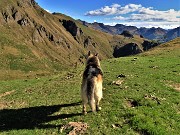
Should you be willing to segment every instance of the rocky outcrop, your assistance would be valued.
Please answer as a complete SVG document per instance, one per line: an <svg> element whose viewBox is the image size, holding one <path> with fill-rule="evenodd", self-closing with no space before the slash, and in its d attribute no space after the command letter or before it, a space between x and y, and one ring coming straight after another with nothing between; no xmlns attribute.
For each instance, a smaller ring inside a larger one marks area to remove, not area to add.
<svg viewBox="0 0 180 135"><path fill-rule="evenodd" d="M145 40L142 44L144 52L145 51L146 51L154 47L159 45L160 43L152 41L149 41Z"/></svg>
<svg viewBox="0 0 180 135"><path fill-rule="evenodd" d="M16 12L17 14L17 9L16 11L14 7L9 7L11 6L7 7L1 11L2 17L4 18L2 18L4 22L5 23L9 23L14 22L15 18L14 20L15 16Z"/></svg>
<svg viewBox="0 0 180 135"><path fill-rule="evenodd" d="M119 46L121 47L117 46L114 48L113 56L117 58L117 57L121 57L125 56L134 55L142 52L142 51L139 46L135 43L129 43L123 46Z"/></svg>
<svg viewBox="0 0 180 135"><path fill-rule="evenodd" d="M41 25L36 27L38 28L37 29L42 38L46 38L45 37L51 42L52 41L54 41L54 35L48 31L47 32L46 28Z"/></svg>
<svg viewBox="0 0 180 135"><path fill-rule="evenodd" d="M26 8L29 7L33 7L37 6L37 2L36 4L35 0L22 0L24 1L20 0L18 2L17 0L17 5L20 7Z"/></svg>
<svg viewBox="0 0 180 135"><path fill-rule="evenodd" d="M66 30L71 33L72 36L76 38L76 37L81 35L82 34L83 34L82 30L76 26L78 25L74 24L76 23L70 20L63 20L62 23Z"/></svg>
<svg viewBox="0 0 180 135"><path fill-rule="evenodd" d="M140 35L140 38L144 38L143 35Z"/></svg>
<svg viewBox="0 0 180 135"><path fill-rule="evenodd" d="M86 48L91 45L94 47L96 47L97 43L95 42L94 41L90 36L87 36L84 41L84 47Z"/></svg>
<svg viewBox="0 0 180 135"><path fill-rule="evenodd" d="M23 17L23 18L17 21L18 24L22 26L32 26L31 23L31 22L27 17Z"/></svg>
<svg viewBox="0 0 180 135"><path fill-rule="evenodd" d="M33 23L32 23L30 18L29 18L27 13L21 13L21 12L17 10L17 8L13 6L12 7L8 6L10 7L5 7L7 8L3 9L2 14L4 21L4 23L13 23L15 22L22 26L33 26Z"/></svg>
<svg viewBox="0 0 180 135"><path fill-rule="evenodd" d="M85 37L82 30L80 30L82 29L78 27L75 22L74 22L70 20L62 20L62 24L67 31L71 34L78 43L83 44L85 39L84 40Z"/></svg>
<svg viewBox="0 0 180 135"><path fill-rule="evenodd" d="M94 41L90 36L86 36L83 32L82 29L77 26L76 23L70 20L62 20L62 24L67 31L73 36L76 41L84 46L84 48L86 48L91 45L94 47L96 47L96 44L98 43L94 42Z"/></svg>
<svg viewBox="0 0 180 135"><path fill-rule="evenodd" d="M1 19L2 18L0 22L3 24L9 23L7 24L11 25L9 24L14 24L16 23L22 27L31 27L32 31L33 31L32 35L32 39L33 43L38 42L43 42L47 40L48 41L54 44L59 45L64 45L66 44L62 37L60 37L58 33L52 32L51 31L51 30L36 22L33 18L29 17L28 13L26 12L21 12L17 6L22 7L20 8L25 8L37 6L34 0L27 0L23 1L17 1L17 5L15 6L8 6L3 9L2 10L1 15L2 15ZM41 12L42 14L42 11Z"/></svg>
<svg viewBox="0 0 180 135"><path fill-rule="evenodd" d="M124 31L119 35L123 35L125 37L133 38L134 37L130 32L125 30L126 31Z"/></svg>
<svg viewBox="0 0 180 135"><path fill-rule="evenodd" d="M14 8L12 8L12 16L15 21L21 20L23 16L22 15L20 12L17 12L19 11Z"/></svg>
<svg viewBox="0 0 180 135"><path fill-rule="evenodd" d="M5 3L7 4L7 5L3 7L0 11L1 12L3 21L0 21L2 23L12 23L17 22L19 25L24 26L33 26L31 21L29 20L31 20L26 12L20 12L22 11L18 9L21 8L23 9L32 8L38 7L37 2L36 4L35 0L18 0L13 2L16 2L12 4ZM32 9L28 9L30 10ZM1 14L0 16L1 18Z"/></svg>
<svg viewBox="0 0 180 135"><path fill-rule="evenodd" d="M35 24L35 31L34 29L32 40L33 38L33 42L43 42L47 40L52 43L56 45L64 45L68 47L69 48L70 48L72 47L68 44L66 42L63 37L61 37L58 33L54 33L50 31L46 28L43 26L39 24Z"/></svg>
<svg viewBox="0 0 180 135"><path fill-rule="evenodd" d="M11 18L11 17L8 12L4 11L2 13L3 18L5 22L10 22Z"/></svg>

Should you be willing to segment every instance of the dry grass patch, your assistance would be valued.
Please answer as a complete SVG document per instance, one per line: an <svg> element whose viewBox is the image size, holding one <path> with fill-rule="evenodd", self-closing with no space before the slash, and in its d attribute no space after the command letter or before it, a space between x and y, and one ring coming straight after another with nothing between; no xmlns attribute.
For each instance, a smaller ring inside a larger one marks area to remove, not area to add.
<svg viewBox="0 0 180 135"><path fill-rule="evenodd" d="M0 98L11 94L15 92L15 90L11 90L13 91L8 91L1 94L0 93Z"/></svg>
<svg viewBox="0 0 180 135"><path fill-rule="evenodd" d="M0 109L5 109L10 108L16 106L18 106L18 108L21 108L27 105L28 104L24 101L19 101L13 100L11 101L0 101Z"/></svg>
<svg viewBox="0 0 180 135"><path fill-rule="evenodd" d="M70 129L71 130L68 134L68 135L72 135L83 134L85 133L88 127L87 123L77 122L69 122L68 124L61 127L61 130L60 128L61 133L65 130Z"/></svg>
<svg viewBox="0 0 180 135"><path fill-rule="evenodd" d="M175 83L172 81L165 81L166 84L165 85L174 89L179 92L180 92L180 83Z"/></svg>
<svg viewBox="0 0 180 135"><path fill-rule="evenodd" d="M12 47L8 46L4 46L3 50L5 50L3 52L7 54L11 54L16 56L20 54L20 53L17 48Z"/></svg>
<svg viewBox="0 0 180 135"><path fill-rule="evenodd" d="M174 84L172 84L168 85L177 91L180 92L180 83L172 83Z"/></svg>

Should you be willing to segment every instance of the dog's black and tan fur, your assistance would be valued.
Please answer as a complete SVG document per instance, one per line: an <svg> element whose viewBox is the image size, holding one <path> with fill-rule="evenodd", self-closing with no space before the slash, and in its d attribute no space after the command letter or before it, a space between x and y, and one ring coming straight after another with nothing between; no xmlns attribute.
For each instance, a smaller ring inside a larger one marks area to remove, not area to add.
<svg viewBox="0 0 180 135"><path fill-rule="evenodd" d="M81 93L83 106L83 114L86 114L86 106L89 102L89 104L91 108L92 112L98 111L102 108L100 106L99 108L99 103L102 97L102 82L103 82L102 78L103 74L100 66L100 62L98 58L98 54L94 55L92 55L89 51L84 74L83 72L83 77L81 89Z"/></svg>

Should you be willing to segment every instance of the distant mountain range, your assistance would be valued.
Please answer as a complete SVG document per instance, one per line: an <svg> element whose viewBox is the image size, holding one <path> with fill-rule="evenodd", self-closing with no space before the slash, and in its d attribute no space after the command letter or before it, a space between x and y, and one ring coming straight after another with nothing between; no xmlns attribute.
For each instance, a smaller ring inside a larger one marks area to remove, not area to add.
<svg viewBox="0 0 180 135"><path fill-rule="evenodd" d="M88 27L94 28L94 29L98 30L115 35L119 35L120 34L124 31L129 31L131 34L136 35L140 35L145 38L152 40L157 40L162 42L166 42L173 39L177 37L180 37L180 26L176 28L168 30L161 28L156 28L154 27L150 28L146 28L144 27L138 28L135 26L128 26L121 24L116 24L115 26L105 25L103 23L93 22L95 23L90 23L80 20L79 20L82 24Z"/></svg>

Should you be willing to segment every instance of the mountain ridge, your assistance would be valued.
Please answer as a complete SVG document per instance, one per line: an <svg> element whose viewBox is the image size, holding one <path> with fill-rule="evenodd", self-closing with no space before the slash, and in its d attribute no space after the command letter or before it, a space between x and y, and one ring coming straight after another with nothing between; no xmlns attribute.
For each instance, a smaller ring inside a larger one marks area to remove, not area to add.
<svg viewBox="0 0 180 135"><path fill-rule="evenodd" d="M80 20L79 20L81 23L89 27L109 33L115 35L121 34L124 30L128 31L132 34L135 34L140 35L150 40L157 40L161 42L166 42L171 40L177 37L180 37L180 26L176 28L170 29L164 29L159 27L157 28L154 27L150 28L142 27L138 28L135 26L128 26L121 24L117 24L113 26L102 24L104 23L93 22L95 23L90 23Z"/></svg>

